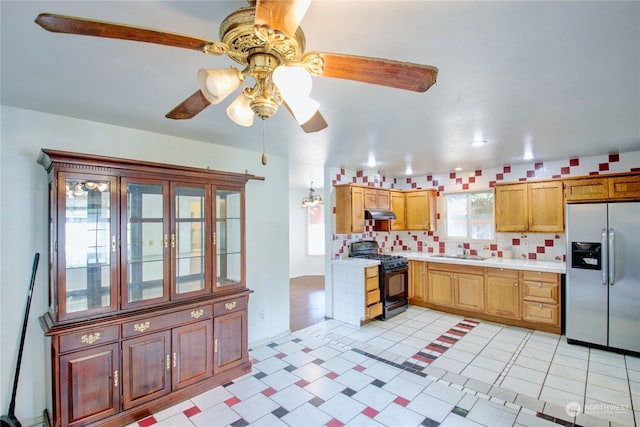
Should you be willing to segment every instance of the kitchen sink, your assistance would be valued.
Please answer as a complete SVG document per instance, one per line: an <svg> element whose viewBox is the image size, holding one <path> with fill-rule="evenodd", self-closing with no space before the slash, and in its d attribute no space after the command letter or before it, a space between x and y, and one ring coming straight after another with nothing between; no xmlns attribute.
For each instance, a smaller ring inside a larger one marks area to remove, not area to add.
<svg viewBox="0 0 640 427"><path fill-rule="evenodd" d="M477 260L485 260L491 257L487 256L476 255L466 254L462 254L458 255L452 254L437 254L430 256L433 257L447 258L454 259Z"/></svg>

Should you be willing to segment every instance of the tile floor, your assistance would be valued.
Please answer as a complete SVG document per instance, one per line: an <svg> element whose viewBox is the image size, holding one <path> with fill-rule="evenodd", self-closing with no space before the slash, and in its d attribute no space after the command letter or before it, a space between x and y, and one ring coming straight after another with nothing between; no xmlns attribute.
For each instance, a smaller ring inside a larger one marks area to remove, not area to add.
<svg viewBox="0 0 640 427"><path fill-rule="evenodd" d="M568 425L591 426L633 426L640 422L640 358L566 344L566 338L551 334L476 320L413 306L405 312L384 322L378 321L356 328L334 320L329 320L280 337L250 350L253 368L251 373L137 422L131 426L147 427L186 426L269 426L391 426L537 426Z"/></svg>

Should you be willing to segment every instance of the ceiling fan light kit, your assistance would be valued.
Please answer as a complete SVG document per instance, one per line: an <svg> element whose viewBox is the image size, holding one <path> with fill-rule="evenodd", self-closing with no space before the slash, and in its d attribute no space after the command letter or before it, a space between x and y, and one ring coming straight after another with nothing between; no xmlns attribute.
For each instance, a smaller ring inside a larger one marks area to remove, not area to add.
<svg viewBox="0 0 640 427"><path fill-rule="evenodd" d="M190 119L212 104L218 104L242 85L249 76L256 82L253 87L245 86L238 97L227 109L227 113L233 121L243 126L251 126L255 114L264 120L274 115L281 104L285 105L306 133L316 132L328 126L319 111L319 103L310 97L311 76L331 77L419 92L427 91L436 81L438 71L436 67L384 59L323 52L305 52L305 36L299 25L312 0L258 0L253 7L242 8L232 13L223 20L219 29L220 42L126 25L47 13L40 14L35 22L47 31L137 41L195 50L212 55L226 55L245 68L202 69L197 73L200 89L187 98L165 116L172 119ZM304 86L299 86L291 81L291 73L305 81Z"/></svg>

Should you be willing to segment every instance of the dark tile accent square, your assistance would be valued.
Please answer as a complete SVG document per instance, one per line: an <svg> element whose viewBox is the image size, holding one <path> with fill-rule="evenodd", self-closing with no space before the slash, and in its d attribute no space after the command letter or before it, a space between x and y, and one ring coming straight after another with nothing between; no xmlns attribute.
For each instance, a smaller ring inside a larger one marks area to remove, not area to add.
<svg viewBox="0 0 640 427"><path fill-rule="evenodd" d="M283 369L286 371L291 372L297 369L298 368L293 365L289 365Z"/></svg>
<svg viewBox="0 0 640 427"><path fill-rule="evenodd" d="M402 368L406 370L422 370L422 367L419 365L406 361L401 364Z"/></svg>
<svg viewBox="0 0 640 427"><path fill-rule="evenodd" d="M555 417L539 412L537 412L536 416L540 418L544 419L548 421L555 422Z"/></svg>
<svg viewBox="0 0 640 427"><path fill-rule="evenodd" d="M377 387L383 387L386 383L378 379L377 379L373 381L372 380L371 384Z"/></svg>
<svg viewBox="0 0 640 427"><path fill-rule="evenodd" d="M268 375L263 372L259 372L255 374L254 373L254 378L259 379L261 379L267 376Z"/></svg>
<svg viewBox="0 0 640 427"><path fill-rule="evenodd" d="M427 427L438 427L440 424L436 421L427 417L422 421L421 425Z"/></svg>
<svg viewBox="0 0 640 427"><path fill-rule="evenodd" d="M290 412L286 410L286 409L282 407L278 407L278 408L271 412L272 414L278 418L280 418L284 416Z"/></svg>
<svg viewBox="0 0 640 427"><path fill-rule="evenodd" d="M451 412L463 417L465 417L468 415L469 411L463 408L456 406L452 409L452 411Z"/></svg>
<svg viewBox="0 0 640 427"><path fill-rule="evenodd" d="M230 424L231 427L245 427L249 425L249 423L245 420L242 418L241 418Z"/></svg>
<svg viewBox="0 0 640 427"><path fill-rule="evenodd" d="M298 343L302 341L303 340L299 338L295 338L291 341L297 343Z"/></svg>
<svg viewBox="0 0 640 427"><path fill-rule="evenodd" d="M350 397L357 393L356 391L352 389L347 387L341 393L346 395L346 396Z"/></svg>
<svg viewBox="0 0 640 427"><path fill-rule="evenodd" d="M266 346L273 348L277 346L278 344L274 342L271 343Z"/></svg>
<svg viewBox="0 0 640 427"><path fill-rule="evenodd" d="M229 382L223 384L223 388L224 386L225 388L235 383L233 381L229 381Z"/></svg>
<svg viewBox="0 0 640 427"><path fill-rule="evenodd" d="M325 362L324 360L318 358L312 361L312 363L314 363L318 365L319 365Z"/></svg>
<svg viewBox="0 0 640 427"><path fill-rule="evenodd" d="M318 397L315 397L308 401L308 403L309 403L316 407L320 406L321 405L325 402L324 400Z"/></svg>

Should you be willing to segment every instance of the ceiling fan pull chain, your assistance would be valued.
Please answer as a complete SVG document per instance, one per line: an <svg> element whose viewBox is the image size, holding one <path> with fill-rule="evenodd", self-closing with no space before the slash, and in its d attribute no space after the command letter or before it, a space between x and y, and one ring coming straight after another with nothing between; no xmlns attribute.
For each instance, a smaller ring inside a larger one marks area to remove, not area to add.
<svg viewBox="0 0 640 427"><path fill-rule="evenodd" d="M265 140L265 134L266 122L263 118L262 121L262 141L263 145L262 162L263 165L267 165L267 158Z"/></svg>

